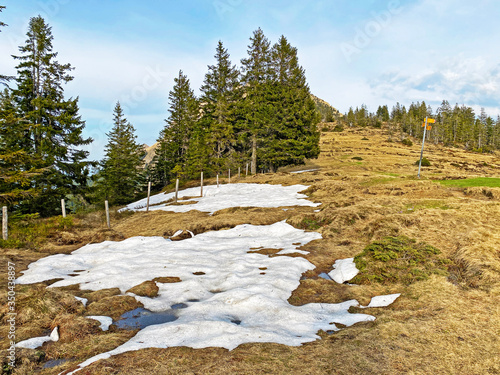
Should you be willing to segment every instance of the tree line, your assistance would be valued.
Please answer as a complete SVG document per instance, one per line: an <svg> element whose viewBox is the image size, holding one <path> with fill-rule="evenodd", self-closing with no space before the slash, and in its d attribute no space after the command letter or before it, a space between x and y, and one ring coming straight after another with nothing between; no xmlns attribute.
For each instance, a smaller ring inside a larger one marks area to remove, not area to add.
<svg viewBox="0 0 500 375"><path fill-rule="evenodd" d="M378 106L376 113L370 113L365 105L355 109L351 107L348 112L341 120L345 126L366 126L381 127L384 123L388 127L390 139L397 134L403 140L406 136L421 138L423 134L422 124L426 117L433 117L436 121L428 135L428 139L436 143L441 143L447 146L456 146L464 147L468 150L482 153L500 149L500 115L495 120L486 113L485 109L481 108L479 115L475 113L473 108L469 106L456 104L452 107L447 100L443 100L441 104L435 111L423 101L411 104L408 109L403 105L396 103L389 112L388 105Z"/></svg>
<svg viewBox="0 0 500 375"><path fill-rule="evenodd" d="M281 166L304 163L306 158L316 158L319 154L319 133L316 128L320 118L306 82L305 72L298 62L297 51L283 35L276 44L272 45L260 28L250 38L247 57L241 60L241 67L231 64L229 53L221 41L217 44L214 65L209 65L201 90L201 95L196 97L187 76L180 70L169 93L168 117L158 136L158 148L151 164L144 166L144 147L137 142L134 127L126 118L120 103L116 103L113 114L113 126L109 133L104 157L100 162L88 161L88 152L83 150L93 139L82 136L85 124L79 113L78 98L64 98L64 85L73 79L71 65L60 63L52 45L53 37L51 27L39 16L30 19L25 45L19 47L19 56L13 56L17 63L15 77L0 76L0 83L5 87L0 93L0 203L9 205L20 213L38 213L44 217L60 212L60 198L71 197L74 205L107 199L113 204L122 204L132 201L142 190L149 179L158 190L177 178L197 178L202 171L207 177L249 164L253 174L260 170L275 171Z"/></svg>

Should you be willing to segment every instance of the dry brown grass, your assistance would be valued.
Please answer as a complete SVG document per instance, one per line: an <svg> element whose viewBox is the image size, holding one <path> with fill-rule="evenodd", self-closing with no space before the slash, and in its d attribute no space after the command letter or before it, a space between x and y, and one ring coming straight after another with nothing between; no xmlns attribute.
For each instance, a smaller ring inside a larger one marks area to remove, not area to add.
<svg viewBox="0 0 500 375"><path fill-rule="evenodd" d="M105 229L101 214L81 218L76 230L63 233L38 253L20 250L2 251L2 260L15 259L18 273L31 262L50 253L68 252L84 243L108 239L120 239L138 235L168 237L181 228L196 233L230 228L243 223L262 225L284 220L300 228L319 231L324 237L303 247L311 253L305 257L317 267L307 273L288 301L296 305L314 302L335 303L355 298L365 306L374 295L403 293L393 305L386 308L362 310L377 317L374 322L355 325L330 335L320 332L322 339L296 347L273 344L244 344L232 351L218 348L195 349L185 348L150 349L122 354L89 366L80 374L428 374L500 374L500 328L500 196L495 188L445 188L431 180L485 176L500 177L500 159L498 154L475 154L431 144L426 145L425 155L432 165L422 169L422 179L417 179L415 163L419 156L420 145L417 139L411 147L387 141L388 135L381 129L349 129L341 133L322 133L320 158L301 169L321 168L317 171L295 174L288 173L292 168L280 172L237 179L233 181L290 185L299 183L311 186L307 191L313 201L322 202L319 213L305 206L288 209L233 208L220 211L212 216L196 211L185 213L152 212L113 216L113 230ZM132 299L120 295L117 289L95 292L81 291L76 288L46 289L44 285L23 286L21 293L19 339L38 335L58 324L61 328L61 342L44 344L45 358L74 358L69 362L54 369L39 370L41 366L29 351L19 354L24 362L14 374L56 374L94 355L114 348L127 340L134 332L115 330L104 332L96 331L96 322L84 320L85 315L111 315L115 317L137 306ZM442 257L450 260L449 277L433 275L428 279L405 285L398 283L353 286L336 284L318 277L318 273L330 271L335 260L357 255L369 244L384 237L401 235L425 242L439 249ZM70 299L73 295L89 298L87 309ZM145 292L151 292L151 282Z"/></svg>

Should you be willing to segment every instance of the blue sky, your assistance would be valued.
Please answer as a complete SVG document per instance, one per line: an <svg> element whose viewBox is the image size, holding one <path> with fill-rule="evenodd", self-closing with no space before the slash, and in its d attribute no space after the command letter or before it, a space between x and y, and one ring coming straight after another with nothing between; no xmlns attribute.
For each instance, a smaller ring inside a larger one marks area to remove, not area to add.
<svg viewBox="0 0 500 375"><path fill-rule="evenodd" d="M304 67L312 93L331 103L342 112L365 103L372 112L381 104L393 105L398 101L403 104L424 100L435 109L445 98L448 102L470 105L478 112L482 106L492 116L500 115L500 50L496 45L500 38L500 4L494 0L382 0L278 1L244 0L174 1L146 0L141 2L126 0L0 0L7 7L0 15L0 19L9 25L0 32L0 73L15 74L15 62L11 57L24 42L29 18L41 14L53 28L54 46L60 62L73 64L75 79L64 88L67 96L80 96L80 113L86 122L86 134L95 140L89 148L92 159L101 159L107 139L106 134L112 127L112 109L119 99L127 117L136 128L139 141L150 145L155 142L168 114L168 94L180 69L187 75L195 92L199 92L208 65L212 64L217 41L222 40L236 66L244 57L253 31L260 27L273 44L283 34L298 50L300 63Z"/></svg>

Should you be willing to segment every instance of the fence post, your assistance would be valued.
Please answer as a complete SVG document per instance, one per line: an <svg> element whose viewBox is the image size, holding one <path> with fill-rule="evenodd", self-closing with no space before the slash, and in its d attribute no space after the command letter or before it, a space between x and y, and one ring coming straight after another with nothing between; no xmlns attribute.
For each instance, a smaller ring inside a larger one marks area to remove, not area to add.
<svg viewBox="0 0 500 375"><path fill-rule="evenodd" d="M178 199L178 195L179 183L179 179L176 179L175 194L175 203L177 203Z"/></svg>
<svg viewBox="0 0 500 375"><path fill-rule="evenodd" d="M246 163L246 176L248 176L248 167L249 167L248 163Z"/></svg>
<svg viewBox="0 0 500 375"><path fill-rule="evenodd" d="M107 227L110 228L110 222L109 207L108 200L105 200L105 207L106 217Z"/></svg>
<svg viewBox="0 0 500 375"><path fill-rule="evenodd" d="M65 201L64 199L61 199L62 216L64 219L66 216Z"/></svg>
<svg viewBox="0 0 500 375"><path fill-rule="evenodd" d="M231 181L231 171L229 168L228 173L228 182L230 185Z"/></svg>
<svg viewBox="0 0 500 375"><path fill-rule="evenodd" d="M216 178L217 184L218 189L219 187L219 177L218 173Z"/></svg>
<svg viewBox="0 0 500 375"><path fill-rule="evenodd" d="M240 169L242 168L240 167L238 167L238 178L240 178L241 173Z"/></svg>
<svg viewBox="0 0 500 375"><path fill-rule="evenodd" d="M3 206L2 209L2 230L3 240L8 240L8 215L7 206Z"/></svg>
<svg viewBox="0 0 500 375"><path fill-rule="evenodd" d="M202 170L201 175L200 191L200 197L203 197L203 172Z"/></svg>
<svg viewBox="0 0 500 375"><path fill-rule="evenodd" d="M147 205L146 212L149 212L150 199L151 185L151 181L149 181L148 184L147 201Z"/></svg>

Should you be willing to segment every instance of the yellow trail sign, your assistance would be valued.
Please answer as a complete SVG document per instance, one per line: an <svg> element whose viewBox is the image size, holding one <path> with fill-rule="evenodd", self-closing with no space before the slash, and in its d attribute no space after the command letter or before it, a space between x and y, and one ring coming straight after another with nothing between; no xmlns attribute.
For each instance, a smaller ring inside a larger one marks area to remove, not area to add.
<svg viewBox="0 0 500 375"><path fill-rule="evenodd" d="M428 127L427 125L427 130L431 130L432 128L433 127L429 125Z"/></svg>
<svg viewBox="0 0 500 375"><path fill-rule="evenodd" d="M432 119L430 118L426 120L428 121L426 122L431 123L435 123L435 119Z"/></svg>

